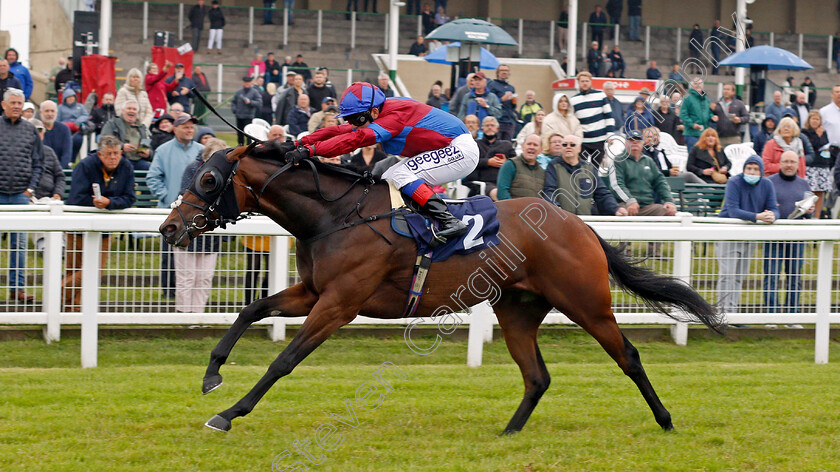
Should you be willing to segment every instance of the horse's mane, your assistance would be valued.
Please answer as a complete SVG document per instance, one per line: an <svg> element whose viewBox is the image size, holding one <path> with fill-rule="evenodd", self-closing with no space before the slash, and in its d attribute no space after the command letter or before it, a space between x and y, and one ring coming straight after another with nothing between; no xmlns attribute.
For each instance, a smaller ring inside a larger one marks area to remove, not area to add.
<svg viewBox="0 0 840 472"><path fill-rule="evenodd" d="M362 174L345 166L322 162L316 157L311 157L303 160L313 163L316 170L320 173L336 177L349 182L366 177ZM286 162L284 158L280 156L280 153L270 149L268 152L240 154L237 158L241 158L245 155L256 159L275 163L283 166ZM385 182L380 176L369 175L374 184ZM304 169L309 169L309 166L305 166Z"/></svg>

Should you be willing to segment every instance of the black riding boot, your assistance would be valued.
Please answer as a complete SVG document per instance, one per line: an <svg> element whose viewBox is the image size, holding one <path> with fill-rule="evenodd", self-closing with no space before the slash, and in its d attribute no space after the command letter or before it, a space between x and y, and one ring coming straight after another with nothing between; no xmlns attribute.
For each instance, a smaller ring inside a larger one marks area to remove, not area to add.
<svg viewBox="0 0 840 472"><path fill-rule="evenodd" d="M466 224L454 217L443 200L439 196L435 194L428 199L425 205L419 208L419 213L424 216L438 222L440 226L439 230L433 232L439 240L447 240L451 237L457 237L467 232L468 228Z"/></svg>

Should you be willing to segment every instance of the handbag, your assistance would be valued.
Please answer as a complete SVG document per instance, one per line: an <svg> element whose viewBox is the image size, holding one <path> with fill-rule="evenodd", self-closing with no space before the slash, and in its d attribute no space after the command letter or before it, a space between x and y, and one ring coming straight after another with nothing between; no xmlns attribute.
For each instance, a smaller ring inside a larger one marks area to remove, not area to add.
<svg viewBox="0 0 840 472"><path fill-rule="evenodd" d="M719 171L720 166L716 158L713 154L712 156L714 163L714 167L711 176L714 182L720 184L725 184L728 180L728 176L724 173Z"/></svg>

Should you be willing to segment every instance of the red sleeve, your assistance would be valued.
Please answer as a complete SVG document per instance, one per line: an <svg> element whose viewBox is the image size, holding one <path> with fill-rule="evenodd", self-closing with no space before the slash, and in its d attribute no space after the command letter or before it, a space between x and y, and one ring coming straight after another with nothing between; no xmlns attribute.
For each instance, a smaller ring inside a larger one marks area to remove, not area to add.
<svg viewBox="0 0 840 472"><path fill-rule="evenodd" d="M153 76L147 73L145 79L145 85L148 92L156 83L164 78L166 74L166 70L161 70L158 74Z"/></svg>
<svg viewBox="0 0 840 472"><path fill-rule="evenodd" d="M324 128L306 136L300 140L300 144L312 146L315 148L315 155L326 157L334 157L351 152L359 148L375 144L377 140L376 134L370 128L355 129L349 124L337 126Z"/></svg>
<svg viewBox="0 0 840 472"><path fill-rule="evenodd" d="M779 172L780 170L779 157L781 153L776 150L776 146L774 141L769 141L765 147L762 154L762 158L764 162L765 172L765 176L770 176Z"/></svg>

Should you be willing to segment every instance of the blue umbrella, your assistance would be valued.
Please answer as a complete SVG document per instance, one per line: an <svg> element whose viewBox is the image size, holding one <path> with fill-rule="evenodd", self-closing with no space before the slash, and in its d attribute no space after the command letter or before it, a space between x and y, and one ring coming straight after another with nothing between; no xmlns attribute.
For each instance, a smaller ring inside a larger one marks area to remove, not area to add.
<svg viewBox="0 0 840 472"><path fill-rule="evenodd" d="M424 57L426 61L433 63L444 64L452 64L447 59L447 48L452 47L460 47L460 42L455 42L448 45L441 47ZM496 69L499 65L498 59L488 50L482 47L480 50L480 68L485 69Z"/></svg>
<svg viewBox="0 0 840 472"><path fill-rule="evenodd" d="M755 46L739 53L732 54L719 63L720 65L738 67L750 67L765 68L769 70L804 70L813 69L813 66L794 54L786 50L769 46Z"/></svg>

